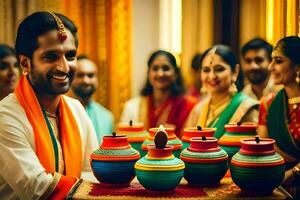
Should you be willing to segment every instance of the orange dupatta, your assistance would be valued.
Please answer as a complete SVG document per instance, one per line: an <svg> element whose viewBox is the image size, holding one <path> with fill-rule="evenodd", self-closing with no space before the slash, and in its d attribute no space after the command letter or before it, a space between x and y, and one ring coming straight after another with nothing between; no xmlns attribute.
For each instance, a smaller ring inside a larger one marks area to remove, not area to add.
<svg viewBox="0 0 300 200"><path fill-rule="evenodd" d="M55 157L53 144L50 135L41 107L35 94L27 78L23 75L20 79L16 88L15 93L18 101L25 111L27 117L29 121L32 126L34 134L35 146L36 154L47 173L55 173ZM78 126L70 108L67 103L63 96L60 98L59 107L60 129L61 143L65 165L65 175L73 177L79 178L81 174L82 164L82 156L81 139ZM81 158L79 159L73 159L75 158Z"/></svg>

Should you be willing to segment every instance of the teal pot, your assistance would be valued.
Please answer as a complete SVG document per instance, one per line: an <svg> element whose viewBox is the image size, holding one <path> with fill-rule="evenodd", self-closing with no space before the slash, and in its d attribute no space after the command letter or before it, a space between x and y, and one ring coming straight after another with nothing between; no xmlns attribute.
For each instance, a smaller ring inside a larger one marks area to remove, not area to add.
<svg viewBox="0 0 300 200"><path fill-rule="evenodd" d="M241 141L241 147L240 151L233 156L231 161L230 170L232 178L235 184L241 188L243 192L262 195L266 195L271 194L276 187L280 185L284 177L285 171L284 160L279 154L275 152L274 147L275 140L271 139L259 139L257 136L256 138L246 139Z"/></svg>
<svg viewBox="0 0 300 200"><path fill-rule="evenodd" d="M224 176L228 168L228 156L226 152L219 147L217 143L217 139L213 137L195 137L190 140L190 146L182 151L180 158L185 162L184 178L187 180L190 185L196 185L207 186L218 185L220 181Z"/></svg>
<svg viewBox="0 0 300 200"><path fill-rule="evenodd" d="M135 165L135 170L137 178L141 185L145 188L150 190L161 191L167 191L174 190L181 180L183 176L184 172L184 162L177 158L172 154L173 146L168 145L164 148L159 149L154 146L156 145L148 145L148 151L147 155L138 160Z"/></svg>

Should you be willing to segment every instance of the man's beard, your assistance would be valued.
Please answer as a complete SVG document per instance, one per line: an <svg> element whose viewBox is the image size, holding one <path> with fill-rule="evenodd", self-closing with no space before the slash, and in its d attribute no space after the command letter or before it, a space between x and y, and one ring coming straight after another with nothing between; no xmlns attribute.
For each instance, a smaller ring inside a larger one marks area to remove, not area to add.
<svg viewBox="0 0 300 200"><path fill-rule="evenodd" d="M58 84L60 83L54 83L52 78L51 78L54 74L58 75L59 74L63 75L65 73L53 70L49 70L44 77L42 74L34 72L35 67L34 67L32 62L32 69L30 73L32 87L34 88L37 93L42 94L57 95L66 93L69 90L74 77L75 70L71 70L66 74L68 79L68 83L64 83Z"/></svg>
<svg viewBox="0 0 300 200"><path fill-rule="evenodd" d="M250 82L251 84L258 85L264 83L269 77L269 72L266 68L266 70L258 69L254 69L256 70L251 70L246 73L245 74L245 75Z"/></svg>
<svg viewBox="0 0 300 200"><path fill-rule="evenodd" d="M88 89L85 88L81 86L77 86L79 87L72 87L74 93L78 96L84 99L89 98L91 97L96 90L97 89L93 86L92 86Z"/></svg>

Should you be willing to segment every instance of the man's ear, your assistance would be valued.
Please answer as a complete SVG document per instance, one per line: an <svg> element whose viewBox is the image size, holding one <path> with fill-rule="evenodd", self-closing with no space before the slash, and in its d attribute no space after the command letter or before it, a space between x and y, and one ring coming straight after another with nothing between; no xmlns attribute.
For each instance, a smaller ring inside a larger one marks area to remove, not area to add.
<svg viewBox="0 0 300 200"><path fill-rule="evenodd" d="M27 58L29 57L23 55L19 55L20 66L23 72L23 74L27 75L31 70L31 65L30 58Z"/></svg>

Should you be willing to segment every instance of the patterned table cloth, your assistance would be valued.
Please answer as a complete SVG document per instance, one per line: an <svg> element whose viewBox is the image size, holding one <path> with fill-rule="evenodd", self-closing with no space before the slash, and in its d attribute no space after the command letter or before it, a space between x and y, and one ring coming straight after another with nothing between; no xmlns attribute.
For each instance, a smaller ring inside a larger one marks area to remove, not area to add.
<svg viewBox="0 0 300 200"><path fill-rule="evenodd" d="M125 188L106 188L102 186L98 183L92 183L83 181L71 199L91 200L95 200L99 199L106 200L168 200L177 200L181 199L187 200L226 199L287 199L286 195L278 189L275 189L272 195L261 197L263 196L256 196L253 194L248 194L242 193L240 189L235 185L230 177L226 177L221 180L220 186L210 187L192 187L188 186L186 181L183 178L180 184L174 191L162 192L150 191L143 188L143 186L138 183L137 179L134 179L129 187Z"/></svg>

